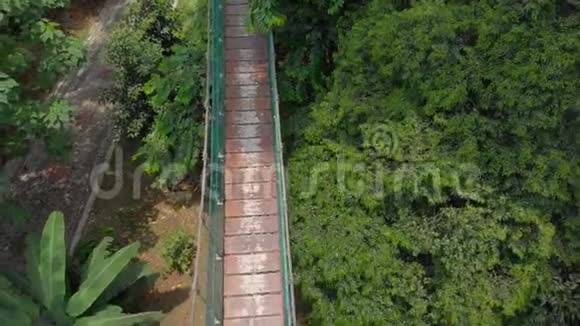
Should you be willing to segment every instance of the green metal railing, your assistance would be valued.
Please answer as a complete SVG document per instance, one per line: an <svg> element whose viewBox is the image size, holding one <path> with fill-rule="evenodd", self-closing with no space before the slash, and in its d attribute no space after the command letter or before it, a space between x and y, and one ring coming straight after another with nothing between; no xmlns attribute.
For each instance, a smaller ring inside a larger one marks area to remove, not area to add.
<svg viewBox="0 0 580 326"><path fill-rule="evenodd" d="M224 215L224 144L225 140L224 129L224 105L225 91L223 9L222 0L208 0L208 41L207 64L206 107L206 129L203 159L204 163L202 174L202 196L197 236L197 245L192 292L193 301L192 324L197 325L215 326L223 324L223 299Z"/></svg>
<svg viewBox="0 0 580 326"><path fill-rule="evenodd" d="M283 286L284 324L288 326L296 325L292 273L289 237L289 230L286 177L284 166L283 153L283 145L281 133L281 129L278 91L277 84L275 50L273 33L271 30L268 34L268 69L270 86L271 102L271 108L274 133L274 149L276 168L277 202L278 210L281 265L282 270Z"/></svg>
<svg viewBox="0 0 580 326"><path fill-rule="evenodd" d="M221 0L212 0L212 29L210 42L212 51L211 55L212 77L211 97L212 101L211 106L210 178L208 212L210 241L209 250L207 283L210 290L208 297L207 317L206 326L214 325L219 322L223 321L223 293L224 221L224 144L225 140L224 129L224 105L225 89L224 66L225 62L224 57L223 5Z"/></svg>

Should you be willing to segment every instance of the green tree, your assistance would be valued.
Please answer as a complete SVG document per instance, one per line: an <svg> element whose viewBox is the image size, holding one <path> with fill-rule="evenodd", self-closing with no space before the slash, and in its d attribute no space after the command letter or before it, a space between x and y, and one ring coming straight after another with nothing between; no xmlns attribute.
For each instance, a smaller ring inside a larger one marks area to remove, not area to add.
<svg viewBox="0 0 580 326"><path fill-rule="evenodd" d="M293 262L302 296L312 307L310 321L317 325L524 325L576 324L580 317L578 297L578 223L580 163L578 129L580 28L577 10L561 14L557 2L537 0L523 3L508 1L459 2L422 1L411 4L376 0L353 13L352 29L340 36L328 91L316 91L300 142L290 158Z"/></svg>
<svg viewBox="0 0 580 326"><path fill-rule="evenodd" d="M334 54L337 48L340 37L351 29L357 15L366 4L368 0L298 1L279 0L271 2L270 11L286 17L286 24L275 29L276 51L278 67L278 85L281 96L281 107L286 108L282 113L288 117L284 122L285 145L287 150L294 150L295 142L299 141L306 126L307 115L301 110L314 101L328 89L330 76L334 68ZM258 9L261 2L252 2Z"/></svg>
<svg viewBox="0 0 580 326"><path fill-rule="evenodd" d="M192 1L178 11L173 10L171 1L163 0L148 0L133 4L125 21L115 32L109 45L109 60L114 64L116 73L116 83L112 90L111 97L116 104L117 125L122 134L132 138L140 138L144 141L134 158L144 161L146 172L158 175L159 186L174 185L196 168L201 153L200 146L203 135L203 102L205 86L206 20L206 1Z"/></svg>

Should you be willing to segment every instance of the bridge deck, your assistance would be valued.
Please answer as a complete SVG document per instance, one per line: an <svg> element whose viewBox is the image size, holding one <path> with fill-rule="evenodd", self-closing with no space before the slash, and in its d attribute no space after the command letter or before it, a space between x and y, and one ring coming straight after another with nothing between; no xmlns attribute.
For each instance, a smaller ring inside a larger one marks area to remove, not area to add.
<svg viewBox="0 0 580 326"><path fill-rule="evenodd" d="M225 0L224 16L225 32L225 67L226 73L225 112L225 193L224 286L224 326L254 325L275 326L284 324L283 311L283 298L277 197L275 161L273 144L274 136L269 85L267 40L266 36L248 33L246 26L246 18L249 11L247 0Z"/></svg>

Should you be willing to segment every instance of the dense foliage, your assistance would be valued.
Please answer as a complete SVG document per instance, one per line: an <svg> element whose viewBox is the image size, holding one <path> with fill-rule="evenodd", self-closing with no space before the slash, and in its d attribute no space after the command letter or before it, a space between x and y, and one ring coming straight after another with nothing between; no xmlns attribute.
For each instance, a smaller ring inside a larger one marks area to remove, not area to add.
<svg viewBox="0 0 580 326"><path fill-rule="evenodd" d="M133 3L126 18L113 34L109 47L109 60L115 66L116 82L109 97L116 103L116 121L121 135L143 139L143 144L135 157L143 161L147 172L154 174L160 174L159 183L163 185L179 181L196 167L199 160L201 140L203 136L203 105L205 78L206 28L206 1L192 1L182 2L184 7L174 11L171 0L146 0Z"/></svg>
<svg viewBox="0 0 580 326"><path fill-rule="evenodd" d="M282 98L297 110L284 124L297 133L289 133L292 234L293 261L302 299L311 305L310 322L315 325L569 325L580 323L580 166L580 129L580 15L574 2L540 0L521 2L503 0L430 2L376 1L300 1L295 5L281 3L280 10L290 19L277 35Z"/></svg>
<svg viewBox="0 0 580 326"><path fill-rule="evenodd" d="M192 259L195 255L195 246L193 237L189 235L183 230L178 230L163 241L161 253L162 256L166 262L170 270L180 273L185 273L189 271L191 267Z"/></svg>
<svg viewBox="0 0 580 326"><path fill-rule="evenodd" d="M80 63L84 56L82 43L76 38L64 34L57 24L45 18L49 10L62 7L68 4L68 0L7 0L0 3L0 163L25 150L28 143L32 138L45 138L49 143L49 147L58 149L62 145L64 128L70 116L70 109L61 101L54 99L46 103L42 96L58 78Z"/></svg>
<svg viewBox="0 0 580 326"><path fill-rule="evenodd" d="M40 239L30 238L26 252L27 263L26 280L16 275L10 275L17 286L13 285L7 278L0 276L0 322L4 325L13 325L17 326L36 325L41 321L64 325L88 326L105 325L131 326L160 321L163 314L156 312L150 312L134 314L124 314L121 307L110 305L109 301L140 280L153 274L147 265L132 260L138 255L139 243L134 243L112 254L107 250L113 238L105 238L94 250L83 266L80 277L80 284L74 292L67 283L65 233L64 216L56 211L49 216Z"/></svg>
<svg viewBox="0 0 580 326"><path fill-rule="evenodd" d="M251 0L249 3L250 7L249 20L249 26L251 29L265 32L275 27L279 27L284 25L286 21L286 17L280 14L275 11L278 5L278 1L274 0Z"/></svg>
<svg viewBox="0 0 580 326"><path fill-rule="evenodd" d="M317 97L325 93L330 75L334 68L334 54L337 48L339 36L349 30L360 9L366 4L368 0L347 1L336 0L332 1L280 1L280 12L287 13L287 24L276 30L276 53L279 65L278 72L278 85L281 96L283 115L291 117L284 121L285 147L291 150L304 130L307 115L300 109L315 101Z"/></svg>

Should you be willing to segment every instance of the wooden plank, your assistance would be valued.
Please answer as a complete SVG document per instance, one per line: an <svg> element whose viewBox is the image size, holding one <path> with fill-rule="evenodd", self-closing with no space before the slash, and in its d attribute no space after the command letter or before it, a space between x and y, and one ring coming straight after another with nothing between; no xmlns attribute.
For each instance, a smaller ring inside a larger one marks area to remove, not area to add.
<svg viewBox="0 0 580 326"><path fill-rule="evenodd" d="M237 15L231 14L223 16L226 18L224 20L225 26L248 26L248 15L244 14Z"/></svg>
<svg viewBox="0 0 580 326"><path fill-rule="evenodd" d="M263 138L272 137L273 130L271 124L249 124L245 125L229 125L226 129L225 135L227 139L255 138Z"/></svg>
<svg viewBox="0 0 580 326"><path fill-rule="evenodd" d="M231 85L226 88L226 94L225 99L239 98L249 98L270 97L270 92L269 85L265 84L258 85Z"/></svg>
<svg viewBox="0 0 580 326"><path fill-rule="evenodd" d="M279 237L277 233L267 233L265 234L231 236L225 237L224 241L225 255L238 254L246 254L279 251Z"/></svg>
<svg viewBox="0 0 580 326"><path fill-rule="evenodd" d="M274 215L278 213L277 203L276 199L243 199L239 200L227 200L225 203L225 217L248 217L264 215Z"/></svg>
<svg viewBox="0 0 580 326"><path fill-rule="evenodd" d="M248 37L227 37L225 40L226 50L231 49L267 49L267 41L265 37L261 36L250 36ZM230 17L239 17L237 16L227 16Z"/></svg>
<svg viewBox="0 0 580 326"><path fill-rule="evenodd" d="M255 138L246 138L244 139L227 139L225 145L226 149L226 153L249 153L262 152L270 150L273 148L273 139Z"/></svg>
<svg viewBox="0 0 580 326"><path fill-rule="evenodd" d="M224 318L227 319L263 316L282 315L283 311L282 306L283 308L282 296L278 294L279 295L259 295L255 296L229 297L225 298L224 303Z"/></svg>
<svg viewBox="0 0 580 326"><path fill-rule="evenodd" d="M255 167L270 166L274 164L274 157L273 152L263 152L261 153L233 153L226 155L225 163L225 167L228 168Z"/></svg>
<svg viewBox="0 0 580 326"><path fill-rule="evenodd" d="M232 319L228 319L224 320L224 326L284 326L284 321L281 315L275 315L277 316L260 317L240 318Z"/></svg>
<svg viewBox="0 0 580 326"><path fill-rule="evenodd" d="M246 26L226 26L225 29L225 36L226 38L231 37L245 37L259 35L254 33L250 32Z"/></svg>
<svg viewBox="0 0 580 326"><path fill-rule="evenodd" d="M258 217L234 218L226 218L225 225L225 236L248 235L262 234L269 233L273 233L278 231L278 220L277 216L262 216Z"/></svg>
<svg viewBox="0 0 580 326"><path fill-rule="evenodd" d="M266 110L270 111L271 107L271 99L266 97L267 98L250 98L242 99L244 98L233 99L229 99L225 100L225 107L226 111L255 111Z"/></svg>
<svg viewBox="0 0 580 326"><path fill-rule="evenodd" d="M240 49L231 49L225 51L225 55L226 61L247 61L258 60L258 61L267 59L267 52L265 46L264 48Z"/></svg>
<svg viewBox="0 0 580 326"><path fill-rule="evenodd" d="M233 85L259 85L261 84L268 85L269 78L268 77L268 73L264 71L264 72L239 73L230 73L226 74L226 86Z"/></svg>
<svg viewBox="0 0 580 326"><path fill-rule="evenodd" d="M225 66L226 73L237 72L249 72L268 71L268 62L265 60L261 61L257 60L251 61L237 61L239 62L231 61L226 61Z"/></svg>
<svg viewBox="0 0 580 326"><path fill-rule="evenodd" d="M277 197L277 190L275 182L258 182L254 183L225 184L225 197L226 201L230 200L253 199L269 199Z"/></svg>
<svg viewBox="0 0 580 326"><path fill-rule="evenodd" d="M228 275L239 274L266 273L271 272L276 272L280 271L280 256L279 252L272 252L270 253L249 254L241 255L226 255L224 263Z"/></svg>
<svg viewBox="0 0 580 326"><path fill-rule="evenodd" d="M274 273L255 274L243 275L231 275L225 276L224 287L224 295L227 296L254 295L259 294L265 294L280 293L282 290L282 282L281 275L278 271Z"/></svg>
<svg viewBox="0 0 580 326"><path fill-rule="evenodd" d="M261 111L227 111L225 120L228 125L244 125L251 124L249 125L260 124L264 124L268 125L272 123L272 114L268 111L263 110Z"/></svg>
<svg viewBox="0 0 580 326"><path fill-rule="evenodd" d="M256 168L226 168L224 174L225 184L236 184L258 182L274 182L276 179L276 170L274 165L273 165Z"/></svg>
<svg viewBox="0 0 580 326"><path fill-rule="evenodd" d="M249 6L247 3L237 4L229 4L229 3L225 6L224 10L224 14L227 15L239 15L248 14L249 12Z"/></svg>

